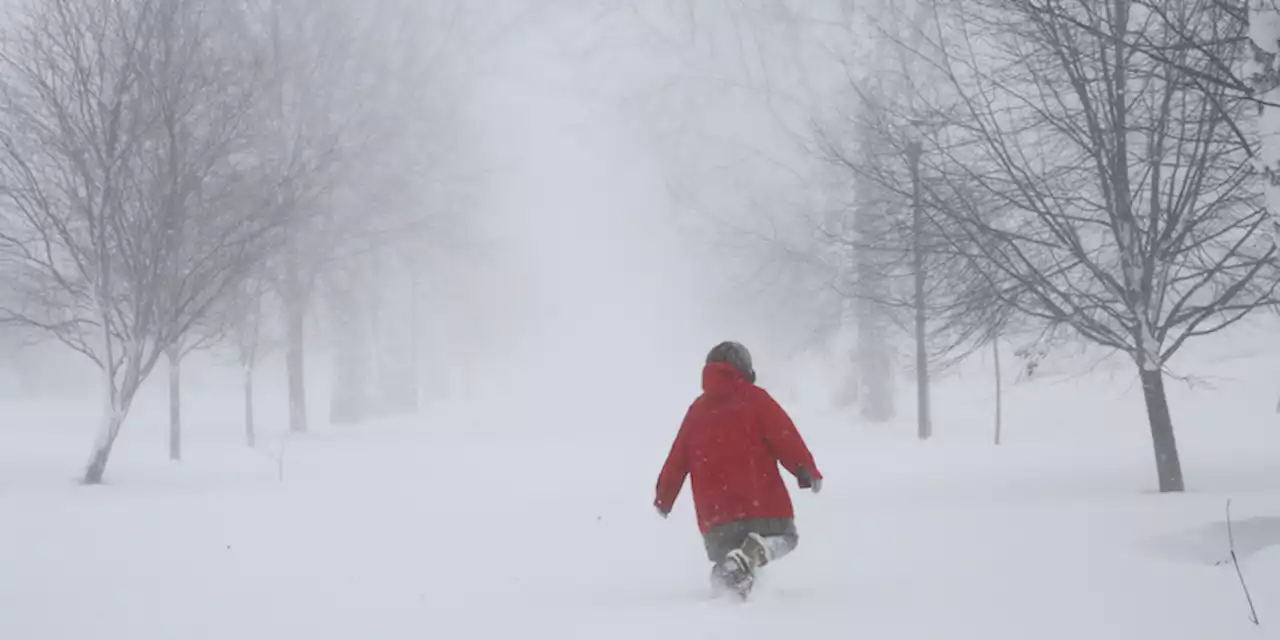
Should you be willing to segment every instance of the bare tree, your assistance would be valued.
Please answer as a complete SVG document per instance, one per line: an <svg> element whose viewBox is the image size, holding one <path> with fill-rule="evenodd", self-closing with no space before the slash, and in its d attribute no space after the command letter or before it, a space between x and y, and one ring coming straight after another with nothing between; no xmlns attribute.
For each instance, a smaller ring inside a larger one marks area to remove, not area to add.
<svg viewBox="0 0 1280 640"><path fill-rule="evenodd" d="M933 30L932 53L964 113L933 141L938 160L932 170L955 185L979 186L983 198L965 197L974 190L955 188L949 214L972 241L969 248L1003 302L1050 325L1067 325L1088 341L1129 354L1143 383L1161 491L1181 491L1184 485L1164 384L1164 366L1187 340L1224 329L1273 299L1275 249L1268 236L1268 216L1255 181L1248 149L1231 125L1242 120L1248 101L1221 84L1194 82L1192 77L1221 75L1218 60L1241 60L1246 52L1241 24L1224 19L1224 8L1215 0L1180 0L1161 3L1161 21L1147 4L1123 0L1103 4L1069 3L1058 0L989 0L943 8ZM1176 46L1187 32L1203 33L1203 49ZM1168 60L1139 56L1136 43L1164 50Z"/></svg>
<svg viewBox="0 0 1280 640"><path fill-rule="evenodd" d="M705 276L727 306L743 309L768 331L772 344L829 351L833 343L851 338L852 306L835 290L835 277L846 272L851 255L819 236L824 217L833 210L830 194L814 169L820 168L809 148L809 95L816 91L815 80L831 67L821 43L809 39L811 27L838 9L835 2L788 0L716 3L686 1L670 3L609 3L587 19L587 28L568 34L566 47L579 52L594 83L586 90L616 100L620 108L646 126L673 209L672 221L687 239L696 239L723 258ZM856 382L847 386L847 395L857 395Z"/></svg>
<svg viewBox="0 0 1280 640"><path fill-rule="evenodd" d="M846 291L866 313L875 310L899 333L914 342L914 370L917 380L917 431L921 440L931 437L929 385L931 369L944 370L964 360L980 348L992 345L1013 320L1013 310L1002 302L969 245L973 241L955 226L948 213L957 187L933 171L934 162L925 162L923 139L944 125L935 109L910 87L919 81L899 77L911 66L905 63L897 72L893 70L850 82L851 106L818 130L819 150L826 162L845 173L857 187L859 207L854 211L854 233L836 240L849 244L856 264ZM895 92L885 90L885 84L899 84ZM891 337L882 333L879 348Z"/></svg>
<svg viewBox="0 0 1280 640"><path fill-rule="evenodd" d="M915 372L917 429L920 439L932 437L931 369L937 362L939 326L956 327L939 323L943 310L967 290L956 286L956 256L949 250L933 209L940 205L922 163L921 128L930 114L922 102L932 90L922 61L916 60L909 40L929 14L917 3L873 3L872 8L852 7L834 44L847 82L834 105L814 110L829 112L815 128L815 154L856 186L855 205L850 212L852 231L839 240L851 244L853 271L848 290L858 311L858 364L865 369L861 378L869 382L890 379L886 368L891 337L885 330L897 324L914 344L914 355L907 369ZM881 388L863 403L864 413L879 414L889 389ZM885 42L874 61L860 55L871 42Z"/></svg>
<svg viewBox="0 0 1280 640"><path fill-rule="evenodd" d="M1274 214L1280 207L1280 145L1275 142L1280 128L1280 64L1280 4L1273 0L1213 0L1201 6L1212 9L1222 28L1219 33L1187 27L1175 3L1142 3L1151 27L1159 26L1163 34L1162 39L1133 38L1128 41L1128 50L1139 57L1177 71L1189 86L1213 94L1251 102L1256 109L1256 124L1251 117L1227 123L1241 144L1250 148L1256 166L1267 178L1267 201L1272 214L1271 231L1280 235L1280 218ZM1106 38L1105 31L1073 14L1056 7L1048 7L1051 15L1087 33ZM1241 55L1238 51L1224 52L1215 38L1226 32L1232 44L1246 44L1247 49L1240 58L1221 58L1222 54ZM1174 52L1192 49L1199 59L1188 65L1186 58Z"/></svg>
<svg viewBox="0 0 1280 640"><path fill-rule="evenodd" d="M1272 231L1280 241L1280 186L1280 4L1273 0L1247 0L1247 8L1239 6L1246 1L1219 0L1224 14L1249 25L1247 33L1250 40L1250 55L1244 68L1246 85L1250 95L1258 101L1259 121L1258 151L1256 159L1268 181L1267 192L1267 203L1272 215Z"/></svg>
<svg viewBox="0 0 1280 640"><path fill-rule="evenodd" d="M283 162L284 172L293 178L275 196L275 205L281 209L298 211L306 222L295 229L293 237L271 262L275 272L269 279L283 303L285 330L290 432L307 432L308 422L305 373L305 348L306 318L315 279L305 271L306 253L313 246L311 230L315 222L325 218L327 199L335 180L344 142L341 129L350 113L339 108L340 95L351 88L344 73L349 59L354 61L352 34L343 27L346 17L333 2L304 3L291 0L270 0L259 5L253 23L259 28L273 82L266 118L275 125L272 135L262 140L262 152Z"/></svg>
<svg viewBox="0 0 1280 640"><path fill-rule="evenodd" d="M331 0L270 0L261 14L262 35L269 43L268 63L278 82L269 120L280 124L276 133L263 141L271 154L296 165L290 173L297 176L279 195L279 206L300 211L303 219L290 244L273 262L267 278L283 305L291 431L307 431L306 335L317 291L326 291L333 310L359 314L368 310L360 294L369 292L357 267L371 255L416 240L435 228L442 208L432 201L432 177L443 163L456 161L460 151L441 133L458 124L452 117L449 92L458 89L443 71L467 55L468 15L465 2L422 3L388 0L360 4ZM332 318L339 353L348 336L340 317ZM334 294L348 290L336 285L349 280L351 297L336 301ZM339 389L354 390L359 387L341 383Z"/></svg>
<svg viewBox="0 0 1280 640"><path fill-rule="evenodd" d="M255 52L238 52L246 35L243 13L233 4L211 3L201 0L169 0L154 5L154 45L144 52L142 88L156 119L155 132L144 165L140 193L150 194L148 204L167 219L165 234L168 265L188 267L169 274L174 280L163 285L167 289L182 289L184 280L200 270L200 265L184 263L203 258L208 248L219 243L228 231L217 221L226 209L239 209L254 213L262 208L271 185L263 163L245 153L257 132L250 123L261 114L261 98L266 79L257 72ZM188 353L218 342L217 327L202 316L192 323L164 349L169 371L170 421L169 453L172 460L181 459L181 361ZM222 283L214 294L220 295L253 265L241 264L232 278ZM230 224L239 224L244 220L232 215ZM249 179L249 171L259 174Z"/></svg>
<svg viewBox="0 0 1280 640"><path fill-rule="evenodd" d="M871 248L882 235L893 212L894 199L883 197L884 192L865 176L857 175L855 179L857 206L851 210L852 268L849 302L855 309L854 325L857 333L856 362L859 374L861 416L865 419L875 422L887 421L895 416L892 325L894 321L895 308L885 302L891 298L892 276L883 268L882 255Z"/></svg>
<svg viewBox="0 0 1280 640"><path fill-rule="evenodd" d="M251 448L257 446L254 391L256 369L266 355L278 345L274 323L278 315L271 308L270 284L265 281L262 268L259 272L245 278L237 289L225 299L215 313L221 327L220 334L233 342L237 364L240 368L242 376L244 431L246 445Z"/></svg>
<svg viewBox="0 0 1280 640"><path fill-rule="evenodd" d="M0 311L5 320L39 328L92 360L103 371L105 403L103 422L83 476L84 483L101 482L113 446L136 393L157 362L263 254L283 224L259 204L263 192L251 165L235 155L248 123L249 63L210 38L215 14L199 2L52 0L28 3L10 13L0 51L0 192L5 210L0 245L4 268L19 288L19 300Z"/></svg>

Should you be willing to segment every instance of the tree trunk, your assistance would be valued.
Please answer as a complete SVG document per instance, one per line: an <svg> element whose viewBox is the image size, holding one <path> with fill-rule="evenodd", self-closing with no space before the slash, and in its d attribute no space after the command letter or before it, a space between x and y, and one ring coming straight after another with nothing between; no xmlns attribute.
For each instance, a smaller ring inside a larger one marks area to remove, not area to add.
<svg viewBox="0 0 1280 640"><path fill-rule="evenodd" d="M861 400L862 382L860 375L861 365L856 348L849 348L849 367L847 373L844 377L844 382L835 389L832 395L832 400L835 406L841 409L858 404Z"/></svg>
<svg viewBox="0 0 1280 640"><path fill-rule="evenodd" d="M284 303L285 307L287 343L286 352L286 367L289 402L289 419L290 431L294 433L305 433L308 428L305 376L304 343L306 297L303 291L297 256L292 254L286 262Z"/></svg>
<svg viewBox="0 0 1280 640"><path fill-rule="evenodd" d="M851 302L851 312L856 330L856 397L860 404L860 415L864 420L874 423L882 423L892 420L896 414L891 340L888 335L885 309L881 301L886 294L888 287L883 269L872 250L851 250L851 265L857 294ZM880 202L874 197L873 186L869 181L859 180L857 195L861 200L853 215L853 236L856 240L856 246L869 247L874 245L883 222L884 213Z"/></svg>
<svg viewBox="0 0 1280 640"><path fill-rule="evenodd" d="M1140 375L1147 409L1155 456L1159 481L1160 492L1180 492L1184 490L1184 483L1177 446L1163 381L1163 372L1158 368L1153 370L1140 366Z"/></svg>
<svg viewBox="0 0 1280 640"><path fill-rule="evenodd" d="M333 328L333 350L334 361L329 418L331 425L351 425L360 423L366 416L368 405L367 389L369 373L365 363L368 356L365 335L367 329L361 321L365 314L364 303L353 288L340 280L341 276L335 276L327 289Z"/></svg>
<svg viewBox="0 0 1280 640"><path fill-rule="evenodd" d="M932 437L927 341L926 286L925 267L924 217L920 191L919 161L922 151L920 143L913 142L908 145L907 153L910 167L912 186L914 296L916 364L918 436L922 440Z"/></svg>
<svg viewBox="0 0 1280 640"><path fill-rule="evenodd" d="M1280 118L1276 118L1277 106L1280 102L1280 6L1266 0L1252 0L1248 5L1248 19L1251 26L1248 34L1254 49L1244 69L1244 77L1249 79L1254 91L1251 97L1257 100L1260 110L1257 135L1262 142L1258 160L1267 179L1263 182L1265 202L1270 212L1272 233L1275 241L1280 244L1280 144ZM1280 401L1276 409L1280 413Z"/></svg>
<svg viewBox="0 0 1280 640"><path fill-rule="evenodd" d="M120 348L108 327L110 323L103 312L102 329L102 371L105 396L102 423L82 479L83 485L101 484L114 445L141 377L136 350L129 350L122 363L117 364L116 351ZM118 374L124 371L124 382L119 381Z"/></svg>
<svg viewBox="0 0 1280 640"><path fill-rule="evenodd" d="M253 384L253 365L244 365L243 371L244 413L245 434L247 446L251 448L256 447L256 437L254 415Z"/></svg>
<svg viewBox="0 0 1280 640"><path fill-rule="evenodd" d="M82 480L82 484L91 485L100 484L104 477L106 468L115 440L121 425L122 421L110 415L104 419L103 434L111 433L109 436L100 435L95 445Z"/></svg>
<svg viewBox="0 0 1280 640"><path fill-rule="evenodd" d="M995 426L994 445L1001 445L1002 435L1002 381L1000 357L999 342L999 337L997 334L992 341L995 381Z"/></svg>
<svg viewBox="0 0 1280 640"><path fill-rule="evenodd" d="M415 367L411 353L408 349L402 347L398 349L393 345L388 345L382 348L379 360L380 412L385 414L402 415L415 413L418 409L418 386L415 374Z"/></svg>
<svg viewBox="0 0 1280 640"><path fill-rule="evenodd" d="M166 355L168 362L169 404L169 456L172 461L181 461L181 388L180 369L181 353L179 347L175 345L166 350Z"/></svg>
<svg viewBox="0 0 1280 640"><path fill-rule="evenodd" d="M114 382L112 374L107 374L108 379L107 399L101 426L82 479L82 483L88 485L100 484L104 477L109 458L127 412L127 405L114 387Z"/></svg>
<svg viewBox="0 0 1280 640"><path fill-rule="evenodd" d="M403 355L403 345L396 345L394 336L387 334L394 331L394 323L384 321L383 298L376 290L363 287L354 293L353 298L359 301L361 313L357 323L359 334L353 337L359 340L358 356L363 359L359 362L367 373L360 378L369 383L364 389L363 412L366 417L382 417L392 412L387 382L386 351L389 346L399 346Z"/></svg>
<svg viewBox="0 0 1280 640"><path fill-rule="evenodd" d="M410 273L410 302L408 329L410 345L406 376L408 380L403 383L409 388L405 392L412 395L405 398L408 408L415 413L419 410L422 404L422 385L421 378L422 356L420 310L420 281L416 266L411 261L409 265Z"/></svg>
<svg viewBox="0 0 1280 640"><path fill-rule="evenodd" d="M308 428L305 376L304 343L304 314L299 304L293 303L288 310L288 316L286 364L288 383L290 432L298 433L306 432Z"/></svg>
<svg viewBox="0 0 1280 640"><path fill-rule="evenodd" d="M841 301L839 311L833 321L833 326L837 327L834 333L832 345L834 351L838 352L847 349L848 368L842 383L837 385L832 391L831 399L835 407L843 409L857 404L861 401L862 383L861 376L863 365L858 338L864 329L861 325L857 304L857 294ZM856 275L856 267L851 261L851 268ZM846 344L845 336L853 336Z"/></svg>
<svg viewBox="0 0 1280 640"><path fill-rule="evenodd" d="M884 330L882 315L874 302L865 300L858 303L865 309L860 313L858 341L861 393L860 415L869 422L882 423L893 419L896 413L893 385L894 380L889 342Z"/></svg>

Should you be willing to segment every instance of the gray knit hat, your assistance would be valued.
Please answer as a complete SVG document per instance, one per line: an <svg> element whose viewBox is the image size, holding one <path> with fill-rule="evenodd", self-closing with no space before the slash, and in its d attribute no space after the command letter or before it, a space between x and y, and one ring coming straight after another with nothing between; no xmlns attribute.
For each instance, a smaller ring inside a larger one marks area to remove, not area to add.
<svg viewBox="0 0 1280 640"><path fill-rule="evenodd" d="M754 384L756 380L756 374L754 370L751 355L747 348L738 342L726 341L717 345L708 353L706 361L709 364L715 362L726 363L732 365L750 382Z"/></svg>

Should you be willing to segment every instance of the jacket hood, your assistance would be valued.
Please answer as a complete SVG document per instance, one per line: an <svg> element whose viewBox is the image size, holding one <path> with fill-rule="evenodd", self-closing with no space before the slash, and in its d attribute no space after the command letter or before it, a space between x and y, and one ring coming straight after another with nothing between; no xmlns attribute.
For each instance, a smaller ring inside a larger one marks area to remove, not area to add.
<svg viewBox="0 0 1280 640"><path fill-rule="evenodd" d="M702 386L704 393L713 396L719 396L731 394L735 390L746 384L750 384L745 377L737 368L730 364L722 362L713 362L705 365L702 372Z"/></svg>

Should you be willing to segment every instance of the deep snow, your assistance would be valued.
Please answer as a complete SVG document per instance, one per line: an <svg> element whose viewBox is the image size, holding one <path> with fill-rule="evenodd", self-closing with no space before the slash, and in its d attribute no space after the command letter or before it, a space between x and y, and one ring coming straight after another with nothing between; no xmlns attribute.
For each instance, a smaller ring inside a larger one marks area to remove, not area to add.
<svg viewBox="0 0 1280 640"><path fill-rule="evenodd" d="M1255 638L1280 628L1280 517L1280 452L1270 356L1207 362L1201 372L1218 376L1214 390L1171 384L1190 490L1186 495L1156 495L1139 394L1123 382L1123 371L1024 383L1009 388L1005 446L990 446L987 384L955 378L939 386L937 441L912 442L909 415L894 427L848 426L846 417L789 404L829 478L821 496L795 491L802 544L792 556L766 570L753 601L739 606L706 598L706 568L686 492L670 520L659 519L650 506L653 482L695 375L644 401L629 387L610 395L500 392L409 420L348 429L326 428L288 442L283 483L267 455L242 449L234 397L212 387L188 394L188 460L178 465L164 460L162 407L150 396L133 419L110 470L108 487L80 487L73 482L89 441L78 405L7 401L0 410L0 638L20 640L254 638L780 638L784 637L1194 639ZM1233 497L1239 549L1263 626L1252 627L1236 574L1228 564L1222 509ZM263 423L279 427L279 410L267 407ZM779 397L804 396L778 382ZM628 410L604 410L631 395ZM280 445L274 430L262 448Z"/></svg>

